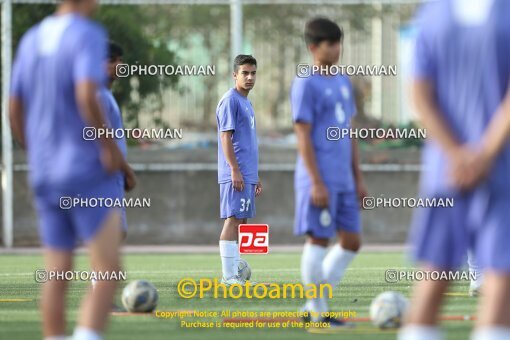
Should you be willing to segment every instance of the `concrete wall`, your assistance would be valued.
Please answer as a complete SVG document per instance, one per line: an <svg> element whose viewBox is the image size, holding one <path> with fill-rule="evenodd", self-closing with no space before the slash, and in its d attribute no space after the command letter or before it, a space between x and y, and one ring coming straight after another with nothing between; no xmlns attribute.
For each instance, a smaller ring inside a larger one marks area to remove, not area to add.
<svg viewBox="0 0 510 340"><path fill-rule="evenodd" d="M171 171L137 171L139 185L129 196L151 198L151 208L128 209L129 236L127 240L128 244L216 244L222 222L219 218L219 189L216 183L216 172L212 169L185 171L179 169ZM264 193L257 201L257 217L253 222L268 223L271 228L270 242L276 244L289 244L303 241L293 236L292 232L294 208L293 173L290 169L275 171L261 171L260 176L263 183ZM362 212L363 224L363 236L366 243L400 243L405 241L411 217L411 208L379 208ZM14 176L14 227L15 245L19 246L38 245L37 220L27 183L25 171L15 171ZM371 196L398 197L416 197L418 172L366 171L364 175Z"/></svg>

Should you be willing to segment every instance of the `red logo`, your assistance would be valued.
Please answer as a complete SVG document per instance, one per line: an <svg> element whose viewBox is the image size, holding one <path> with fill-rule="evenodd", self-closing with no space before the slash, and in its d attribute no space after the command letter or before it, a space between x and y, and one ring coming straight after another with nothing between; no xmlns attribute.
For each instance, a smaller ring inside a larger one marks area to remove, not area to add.
<svg viewBox="0 0 510 340"><path fill-rule="evenodd" d="M268 254L269 236L269 226L266 224L240 224L239 227L238 241L239 243L239 250L241 254Z"/></svg>

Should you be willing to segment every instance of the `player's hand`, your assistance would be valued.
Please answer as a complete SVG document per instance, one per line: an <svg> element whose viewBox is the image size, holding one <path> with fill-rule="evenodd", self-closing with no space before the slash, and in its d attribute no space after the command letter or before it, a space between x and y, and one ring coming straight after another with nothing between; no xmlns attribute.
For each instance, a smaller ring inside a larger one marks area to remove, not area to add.
<svg viewBox="0 0 510 340"><path fill-rule="evenodd" d="M121 170L124 160L123 156L120 150L115 142L110 139L105 139L101 145L100 156L101 162L103 166L108 173L113 173L116 171Z"/></svg>
<svg viewBox="0 0 510 340"><path fill-rule="evenodd" d="M357 193L359 201L359 202L363 202L363 199L368 196L368 191L363 181L361 180L360 180L356 182Z"/></svg>
<svg viewBox="0 0 510 340"><path fill-rule="evenodd" d="M136 186L137 182L136 176L134 172L130 166L126 164L126 166L124 170L125 188L125 190L129 192L130 191Z"/></svg>
<svg viewBox="0 0 510 340"><path fill-rule="evenodd" d="M256 184L255 191L255 195L257 198L260 194L261 196L262 190L262 185L260 181Z"/></svg>
<svg viewBox="0 0 510 340"><path fill-rule="evenodd" d="M328 206L329 204L329 195L326 186L322 183L318 183L320 184L316 184L312 185L311 192L312 204L320 208L324 208Z"/></svg>
<svg viewBox="0 0 510 340"><path fill-rule="evenodd" d="M241 173L239 169L232 169L231 173L231 177L234 189L237 191L243 191L244 189L244 181Z"/></svg>
<svg viewBox="0 0 510 340"><path fill-rule="evenodd" d="M458 148L452 155L450 159L449 176L449 183L458 189L463 191L471 189L481 182L487 175L492 165L492 160L482 151L465 145Z"/></svg>

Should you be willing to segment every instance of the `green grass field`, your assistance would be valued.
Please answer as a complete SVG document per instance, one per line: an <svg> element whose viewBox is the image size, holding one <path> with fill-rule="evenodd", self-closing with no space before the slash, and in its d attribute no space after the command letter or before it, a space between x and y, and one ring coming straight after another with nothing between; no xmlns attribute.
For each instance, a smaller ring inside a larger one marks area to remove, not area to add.
<svg viewBox="0 0 510 340"><path fill-rule="evenodd" d="M140 255L125 255L123 262L128 275L128 280L145 279L154 283L160 294L158 310L165 311L187 310L210 311L296 311L304 302L299 299L274 300L240 299L213 299L210 295L204 298L184 299L177 295L177 282L182 278L213 278L219 276L220 270L219 256L212 254L162 254ZM163 319L150 315L112 315L106 339L163 339L174 338L197 339L259 339L263 338L296 340L322 337L352 339L396 339L395 331L380 331L367 322L356 322L357 327L352 330L346 330L341 334L310 334L300 328L252 329L197 329L181 328L179 319ZM39 284L35 282L34 271L42 267L42 257L38 255L1 255L0 263L0 339L40 339L40 317L37 307L39 292ZM408 297L410 293L410 282L385 283L385 269L405 270L407 265L404 255L399 253L361 253L348 270L340 286L335 289L331 309L337 311L355 311L358 317L367 317L370 301L379 293L389 290L399 291ZM254 281L263 282L294 283L300 280L299 266L300 256L296 253L274 253L265 256L255 255L243 257L251 264ZM451 289L452 294L443 310L445 316L471 315L475 313L476 298L467 297L468 282L455 282ZM70 284L68 299L69 334L74 327L80 298L90 283L75 281ZM471 321L444 321L448 339L467 339L472 325ZM79 256L76 262L76 270L88 270L85 256ZM10 303L9 299L27 299Z"/></svg>

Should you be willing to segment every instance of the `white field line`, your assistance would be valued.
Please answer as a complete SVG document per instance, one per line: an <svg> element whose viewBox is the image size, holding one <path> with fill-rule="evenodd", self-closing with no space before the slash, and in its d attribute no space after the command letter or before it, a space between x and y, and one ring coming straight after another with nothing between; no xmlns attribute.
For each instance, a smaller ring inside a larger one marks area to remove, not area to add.
<svg viewBox="0 0 510 340"><path fill-rule="evenodd" d="M171 270L143 271L126 271L128 275L133 274L183 274L198 273L196 274L205 273L217 273L219 270L176 270ZM408 267L394 267L390 268L386 267L365 267L363 268L347 268L348 271L372 271L389 270L387 269L396 270L411 270L414 268ZM35 269L34 272L0 273L0 277L4 277L29 276L35 276ZM291 273L300 271L300 269L264 269L262 273L283 272L287 272ZM77 269L73 270L81 271Z"/></svg>

